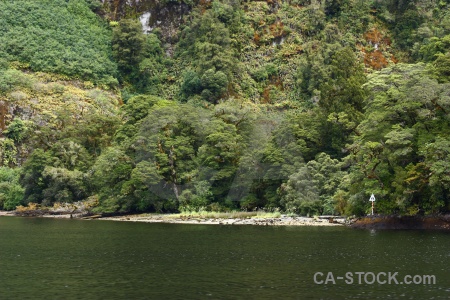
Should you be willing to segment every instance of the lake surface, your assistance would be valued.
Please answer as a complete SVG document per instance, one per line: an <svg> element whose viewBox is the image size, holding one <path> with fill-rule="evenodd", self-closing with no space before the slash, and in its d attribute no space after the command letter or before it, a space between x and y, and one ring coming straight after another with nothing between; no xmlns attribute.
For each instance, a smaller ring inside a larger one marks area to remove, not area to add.
<svg viewBox="0 0 450 300"><path fill-rule="evenodd" d="M0 217L0 299L345 299L450 299L450 234L446 232L428 231L380 231L358 230L340 227L275 227L161 224L33 218ZM398 272L397 280L401 282L405 275L435 275L437 284L428 285L402 284L358 283L358 275L354 272ZM354 284L348 284L341 280L335 279L336 284L314 284L314 275L318 272L324 273L317 280L325 281L328 272L332 272L334 277L345 276L346 272L353 272Z"/></svg>

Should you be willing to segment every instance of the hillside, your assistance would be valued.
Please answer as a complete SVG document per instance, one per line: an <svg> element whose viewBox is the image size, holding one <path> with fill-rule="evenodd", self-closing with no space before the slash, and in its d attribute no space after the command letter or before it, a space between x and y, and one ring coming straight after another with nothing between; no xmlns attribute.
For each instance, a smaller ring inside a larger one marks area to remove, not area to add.
<svg viewBox="0 0 450 300"><path fill-rule="evenodd" d="M47 206L84 201L97 204L93 211L98 213L250 210L260 209L305 215L327 214L364 215L370 211L369 197L373 192L377 197L376 212L384 214L423 215L443 213L450 211L450 14L448 1L294 0L290 1L182 0L174 1L41 0L26 2L0 3L0 139L0 209L13 210L16 206L36 203Z"/></svg>

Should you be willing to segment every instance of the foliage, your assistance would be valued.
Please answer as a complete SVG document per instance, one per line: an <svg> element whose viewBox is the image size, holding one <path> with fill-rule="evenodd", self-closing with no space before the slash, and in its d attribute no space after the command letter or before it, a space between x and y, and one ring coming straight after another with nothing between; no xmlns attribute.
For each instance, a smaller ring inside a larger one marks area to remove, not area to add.
<svg viewBox="0 0 450 300"><path fill-rule="evenodd" d="M225 24L220 21L226 22L230 20L234 10L216 4L215 9L209 10L203 13L195 10L192 14L193 21L183 29L178 47L177 55L184 61L191 61L191 68L185 73L183 84L181 88L184 97L188 98L196 93L200 93L204 99L213 103L224 96L225 92L227 92L232 73L232 66L236 63L231 45L230 33Z"/></svg>
<svg viewBox="0 0 450 300"><path fill-rule="evenodd" d="M144 34L136 17L148 3L111 1L103 6L96 0L40 1L0 3L0 23L4 31L0 43L0 208L66 206L85 201L96 203L93 212L110 214L129 212L184 212L199 216L208 211L238 211L243 216L253 216L257 210L313 215L320 214L363 215L369 212L371 192L377 196L376 212L386 214L436 214L450 211L450 144L449 137L450 16L447 1L361 1L349 0L235 1L231 0L183 1L190 7L183 19L164 22ZM169 10L177 6L171 1L161 1L158 6ZM110 10L117 5L126 10L121 18Z"/></svg>
<svg viewBox="0 0 450 300"><path fill-rule="evenodd" d="M113 27L112 47L114 56L120 72L125 76L129 76L129 74L136 70L143 57L142 56L145 41L145 37L142 31L141 23L137 20L125 19L119 22L118 26Z"/></svg>
<svg viewBox="0 0 450 300"><path fill-rule="evenodd" d="M15 169L11 169L7 167L0 167L0 209L9 210L13 210L22 203L23 195L24 191L19 183L19 179L20 169L16 168Z"/></svg>
<svg viewBox="0 0 450 300"><path fill-rule="evenodd" d="M345 174L341 169L339 160L331 159L326 153L319 153L315 160L310 161L299 169L296 173L292 174L287 182L281 186L280 190L282 194L282 203L285 207L287 212L305 215L328 214L335 214L333 197L339 185L342 178Z"/></svg>
<svg viewBox="0 0 450 300"><path fill-rule="evenodd" d="M434 157L445 156L446 141L445 136L449 133L447 90L447 84L440 84L428 76L422 63L415 65L398 65L391 69L387 69L371 76L367 86L371 91L371 95L368 99L366 112L364 120L357 129L360 134L352 148L357 170L353 172L353 179L351 191L358 186L360 190L371 191L378 194L380 199L380 212L390 213L395 212L405 213L408 207L417 206L419 213L435 213L448 206L447 186L445 179L445 173L440 173L447 167L432 159L430 153L434 153Z"/></svg>
<svg viewBox="0 0 450 300"><path fill-rule="evenodd" d="M60 0L51 1L42 0L38 1L12 2L0 2L0 18L2 23L3 33L0 39L0 57L6 58L9 62L18 61L34 71L41 71L61 74L85 80L91 80L97 83L114 84L116 73L116 65L111 59L110 43L111 35L104 22L91 11L87 3L83 0L72 0L68 1Z"/></svg>

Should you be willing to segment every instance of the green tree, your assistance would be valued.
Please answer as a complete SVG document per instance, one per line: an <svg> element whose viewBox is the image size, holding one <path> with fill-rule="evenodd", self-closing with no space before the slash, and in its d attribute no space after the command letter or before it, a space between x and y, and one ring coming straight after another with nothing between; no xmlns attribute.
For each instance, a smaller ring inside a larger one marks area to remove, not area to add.
<svg viewBox="0 0 450 300"><path fill-rule="evenodd" d="M20 170L19 168L12 169L7 167L0 167L0 209L9 210L13 210L22 203L24 195L24 189L20 186L19 182Z"/></svg>
<svg viewBox="0 0 450 300"><path fill-rule="evenodd" d="M314 158L320 142L316 121L313 112L300 113L295 111L284 115L270 116L266 119L260 119L260 123L253 124L248 146L243 153L238 172L238 176L235 181L239 190L248 191L248 195L241 193L243 200L241 204L244 208L251 209L259 207L264 207L268 209L274 209L280 206L281 197L279 190L281 184L286 182L292 174L296 172L304 163L306 159Z"/></svg>
<svg viewBox="0 0 450 300"><path fill-rule="evenodd" d="M114 213L118 211L129 211L130 209L125 198L123 196L121 192L122 188L126 181L130 178L133 167L133 160L121 150L114 147L111 147L104 150L102 154L98 157L93 166L92 169L93 174L91 180L93 186L99 197L100 206L95 210L99 212L110 213Z"/></svg>
<svg viewBox="0 0 450 300"><path fill-rule="evenodd" d="M347 1L345 0L326 0L325 2L325 6L324 10L327 17L338 17L341 11L343 6L345 5Z"/></svg>
<svg viewBox="0 0 450 300"><path fill-rule="evenodd" d="M65 203L70 203L86 199L89 194L88 188L87 177L83 172L76 170L71 171L65 168L56 168L47 166L42 173L43 180L48 182L48 186L42 191L43 200L41 204L49 206L56 202Z"/></svg>
<svg viewBox="0 0 450 300"><path fill-rule="evenodd" d="M206 209L207 205L211 202L213 194L211 191L211 186L209 182L204 180L205 181L200 181L196 182L193 190L189 189L185 189L180 196L180 211L199 211L203 209Z"/></svg>
<svg viewBox="0 0 450 300"><path fill-rule="evenodd" d="M160 40L156 34L150 33L145 38L145 42L143 46L142 53L143 58L139 65L139 75L135 82L135 86L137 90L149 94L163 96L174 96L167 92L168 88L167 83L170 83L169 78L173 78L171 71L173 68L173 63L172 59L168 58Z"/></svg>
<svg viewBox="0 0 450 300"><path fill-rule="evenodd" d="M450 53L445 54L447 55L439 55L435 61L433 62L434 72L438 81L442 83L445 83L450 82Z"/></svg>
<svg viewBox="0 0 450 300"><path fill-rule="evenodd" d="M41 203L44 199L43 190L47 188L48 184L43 175L44 169L48 166L52 166L55 164L55 160L51 153L45 151L41 149L35 149L24 165L22 169L21 175L19 181L21 185L24 189L24 204L27 204L31 202L36 203Z"/></svg>
<svg viewBox="0 0 450 300"><path fill-rule="evenodd" d="M298 172L290 176L288 182L284 185L282 185L281 189L285 194L282 200L287 212L297 213L309 216L318 214L322 214L323 209L319 197L319 191L317 186L314 182L312 177L307 167L306 166L299 169Z"/></svg>
<svg viewBox="0 0 450 300"><path fill-rule="evenodd" d="M345 174L341 169L341 164L338 160L329 158L331 157L324 153L319 153L315 160L310 161L296 172L290 176L288 181L280 186L280 191L282 198L281 202L287 211L297 213L304 215L321 214L335 214L334 203L334 196L339 186L341 181Z"/></svg>
<svg viewBox="0 0 450 300"><path fill-rule="evenodd" d="M28 129L27 124L20 119L21 118L15 118L8 126L7 130L4 132L5 136L13 140L17 143L19 143L26 137Z"/></svg>
<svg viewBox="0 0 450 300"><path fill-rule="evenodd" d="M233 68L237 65L231 45L230 33L225 24L220 21L220 18L227 19L221 9L213 9L201 13L196 10L192 12L191 22L182 30L176 56L189 63L191 69L185 73L183 82L181 88L182 93L187 98L195 93L200 93L205 100L215 102L223 96L225 91L227 91L231 80Z"/></svg>
<svg viewBox="0 0 450 300"><path fill-rule="evenodd" d="M435 138L449 131L448 114L448 106L446 86L430 78L427 73L423 64L415 65L399 65L372 75L366 86L371 92L367 102L365 117L357 129L360 134L350 148L356 161L355 169L351 172L351 183L350 194L356 195L360 198L368 198L368 193L373 192L379 196L378 208L379 212L390 213L403 213L407 214L436 212L444 209L448 200L445 195L446 184L443 180L439 186L432 186L430 174L433 163L428 160L433 150L440 151L438 145L446 145Z"/></svg>
<svg viewBox="0 0 450 300"><path fill-rule="evenodd" d="M362 68L353 52L350 48L343 48L335 53L332 57L330 71L330 79L320 85L320 95L319 106L324 119L327 119L323 129L324 135L326 140L325 144L330 146L326 151L336 156L341 156L346 145L351 139L351 135L355 133L355 130L362 118L364 91L362 87L366 79Z"/></svg>
<svg viewBox="0 0 450 300"><path fill-rule="evenodd" d="M450 35L448 35L442 38L434 37L432 37L428 43L420 47L419 54L422 60L423 61L427 62L431 62L437 59L439 56L444 55L450 50Z"/></svg>
<svg viewBox="0 0 450 300"><path fill-rule="evenodd" d="M127 201L127 209L137 211L154 211L158 212L169 211L173 211L177 209L177 203L168 197L164 190L164 186L160 185L164 178L159 173L156 164L148 161L140 161L132 171L130 179L122 185L121 193Z"/></svg>
<svg viewBox="0 0 450 300"><path fill-rule="evenodd" d="M208 179L212 184L212 192L217 201L220 199L224 200L228 193L239 165L239 161L243 147L242 137L238 133L236 127L232 124L228 124L220 119L213 119L208 125L206 130L204 142L198 151L198 157L201 168L200 178Z"/></svg>
<svg viewBox="0 0 450 300"><path fill-rule="evenodd" d="M203 74L200 80L203 89L201 93L202 97L206 100L212 102L216 99L219 99L226 92L228 84L228 79L226 75L221 71L217 71L217 72L213 69L209 69Z"/></svg>
<svg viewBox="0 0 450 300"><path fill-rule="evenodd" d="M175 198L178 201L181 191L181 186L187 184L196 176L197 166L196 155L201 143L203 132L203 126L200 120L199 112L186 105L173 105L162 107L155 107L143 121L138 132L134 146L137 152L136 158L136 162L147 161L155 165L156 176L162 179L160 184L166 187L171 193L171 198Z"/></svg>
<svg viewBox="0 0 450 300"><path fill-rule="evenodd" d="M425 163L426 167L424 171L428 171L431 173L421 174L423 178L429 174L429 182L431 193L430 197L428 199L424 199L422 207L427 213L437 213L442 210L450 210L450 170L449 166L450 150L450 142L447 138L438 136L434 142L426 144L423 148L425 156Z"/></svg>
<svg viewBox="0 0 450 300"><path fill-rule="evenodd" d="M133 79L134 73L139 69L139 65L143 59L143 51L145 44L145 37L142 31L142 25L138 20L130 19L121 19L118 25L113 28L112 46L114 58L117 62L119 70L126 79Z"/></svg>

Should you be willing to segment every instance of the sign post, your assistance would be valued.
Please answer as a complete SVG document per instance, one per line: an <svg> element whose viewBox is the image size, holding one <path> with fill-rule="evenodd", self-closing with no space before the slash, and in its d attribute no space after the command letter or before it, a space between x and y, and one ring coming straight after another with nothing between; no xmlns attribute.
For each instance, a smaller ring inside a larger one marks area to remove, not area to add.
<svg viewBox="0 0 450 300"><path fill-rule="evenodd" d="M372 208L371 215L375 214L374 213L374 203L376 199L375 198L374 194L372 192L370 199L368 200L372 202Z"/></svg>

